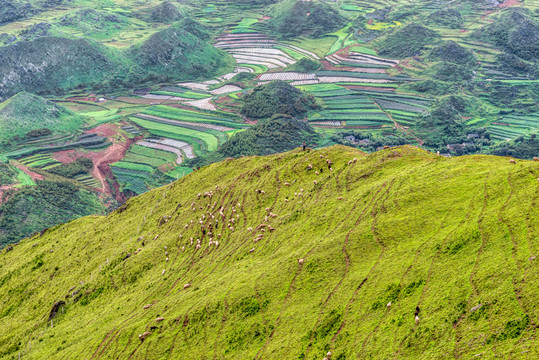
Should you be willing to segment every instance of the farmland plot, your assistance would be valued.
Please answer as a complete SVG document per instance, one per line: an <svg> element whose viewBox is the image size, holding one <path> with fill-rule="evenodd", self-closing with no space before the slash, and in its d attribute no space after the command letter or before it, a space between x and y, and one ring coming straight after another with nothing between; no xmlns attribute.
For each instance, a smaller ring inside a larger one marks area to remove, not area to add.
<svg viewBox="0 0 539 360"><path fill-rule="evenodd" d="M171 139L162 139L158 140L152 139L148 139L149 142L152 142L165 145L172 147L174 147L183 151L184 152L186 157L190 159L195 158L195 155L192 146L185 142L180 141Z"/></svg>
<svg viewBox="0 0 539 360"><path fill-rule="evenodd" d="M180 165L183 162L182 153L178 148L157 143L145 141L140 141L135 144L145 147L169 152L173 153L177 155L176 164Z"/></svg>
<svg viewBox="0 0 539 360"><path fill-rule="evenodd" d="M213 104L211 101L211 98L207 98L205 99L197 100L193 100L184 102L184 104L197 108L204 110L207 110L214 111L218 109Z"/></svg>
<svg viewBox="0 0 539 360"><path fill-rule="evenodd" d="M220 95L232 92L238 92L243 90L243 89L237 86L233 85L225 85L221 87L214 90L210 91L211 94L216 95Z"/></svg>
<svg viewBox="0 0 539 360"><path fill-rule="evenodd" d="M131 120L141 127L145 128L147 130L152 134L187 142L201 151L215 151L219 144L217 137L209 133L186 128L143 119L132 117Z"/></svg>
<svg viewBox="0 0 539 360"><path fill-rule="evenodd" d="M295 63L297 59L287 53L284 49L289 49L302 56L314 59L318 58L316 55L293 45L282 44L271 38L265 35L257 33L248 33L246 34L226 34L219 37L214 45L231 54L236 60L237 64L246 64L264 66L268 69L282 68Z"/></svg>
<svg viewBox="0 0 539 360"><path fill-rule="evenodd" d="M168 119L161 117L151 115L141 114L137 114L136 117L147 120L149 120L171 125L178 126L187 126L195 128L200 128L199 131L204 131L204 129L211 129L224 132L234 130L234 128L227 127L218 125L210 124L195 122L187 122Z"/></svg>

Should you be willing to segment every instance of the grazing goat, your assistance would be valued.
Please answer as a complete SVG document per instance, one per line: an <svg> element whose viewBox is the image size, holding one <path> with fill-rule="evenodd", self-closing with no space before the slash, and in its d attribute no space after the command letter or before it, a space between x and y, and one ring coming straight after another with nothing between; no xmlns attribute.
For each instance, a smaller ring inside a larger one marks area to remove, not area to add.
<svg viewBox="0 0 539 360"><path fill-rule="evenodd" d="M143 334L139 334L139 338L141 341L146 340L144 339L152 333L149 332L144 332Z"/></svg>
<svg viewBox="0 0 539 360"><path fill-rule="evenodd" d="M510 159L510 163L512 164L516 164L516 161L514 159Z"/></svg>
<svg viewBox="0 0 539 360"><path fill-rule="evenodd" d="M418 315L416 315L415 317L415 321L416 327L419 323L419 319L420 320Z"/></svg>
<svg viewBox="0 0 539 360"><path fill-rule="evenodd" d="M148 304L144 306L143 307L144 310L148 309L154 305L152 304Z"/></svg>
<svg viewBox="0 0 539 360"><path fill-rule="evenodd" d="M298 263L299 265L303 265L304 261L303 259L298 259Z"/></svg>
<svg viewBox="0 0 539 360"><path fill-rule="evenodd" d="M156 322L160 322L166 319L163 317L159 317L155 319Z"/></svg>
<svg viewBox="0 0 539 360"><path fill-rule="evenodd" d="M389 304L386 305L387 310L389 310L390 309L392 304L391 305L391 301L387 303Z"/></svg>
<svg viewBox="0 0 539 360"><path fill-rule="evenodd" d="M539 158L537 157L533 157L533 161L539 161Z"/></svg>
<svg viewBox="0 0 539 360"><path fill-rule="evenodd" d="M190 288L192 285L190 283L186 283L188 284L185 284L183 288L186 289Z"/></svg>
<svg viewBox="0 0 539 360"><path fill-rule="evenodd" d="M255 250L255 248L253 248L249 250L249 253L253 253Z"/></svg>
<svg viewBox="0 0 539 360"><path fill-rule="evenodd" d="M332 354L331 352L328 352L326 356L328 357L326 358L330 358Z"/></svg>
<svg viewBox="0 0 539 360"><path fill-rule="evenodd" d="M162 274L163 275L165 275L166 271L166 269L163 269Z"/></svg>

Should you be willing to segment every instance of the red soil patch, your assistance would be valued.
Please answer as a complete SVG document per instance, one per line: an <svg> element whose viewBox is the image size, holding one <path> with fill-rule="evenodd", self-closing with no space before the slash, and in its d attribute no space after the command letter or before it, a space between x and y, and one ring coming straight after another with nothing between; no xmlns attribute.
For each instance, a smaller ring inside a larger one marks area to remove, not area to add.
<svg viewBox="0 0 539 360"><path fill-rule="evenodd" d="M29 169L28 167L19 163L13 162L12 165L13 165L25 173L33 179L31 180L43 180L44 178L43 176L30 170Z"/></svg>
<svg viewBox="0 0 539 360"><path fill-rule="evenodd" d="M63 163L70 163L82 157L91 159L94 163L94 167L90 173L101 182L101 188L97 190L102 193L111 195L115 193L117 201L121 202L125 201L124 195L119 192L119 185L115 180L109 165L123 159L127 150L133 142L138 141L140 137L130 140L124 135L120 133L120 128L121 124L103 124L87 132L107 137L113 144L104 150L97 152L88 152L82 153L76 150L67 150L58 152L53 154L53 158ZM113 181L113 189L110 188L107 179ZM116 137L119 135L123 138L120 140Z"/></svg>
<svg viewBox="0 0 539 360"><path fill-rule="evenodd" d="M463 29L458 30L462 33L466 33L470 30Z"/></svg>
<svg viewBox="0 0 539 360"><path fill-rule="evenodd" d="M5 193L13 189L14 189L12 185L3 185L5 186L0 186L0 205L1 205L9 200L9 195L8 197Z"/></svg>
<svg viewBox="0 0 539 360"><path fill-rule="evenodd" d="M222 96L212 101L217 104L222 104L227 103L231 101L233 101L233 99L228 96Z"/></svg>
<svg viewBox="0 0 539 360"><path fill-rule="evenodd" d="M506 8L517 5L519 2L519 0L506 0L498 6L501 8Z"/></svg>
<svg viewBox="0 0 539 360"><path fill-rule="evenodd" d="M495 122L492 124L496 125L509 126L510 126L510 124L499 122Z"/></svg>
<svg viewBox="0 0 539 360"><path fill-rule="evenodd" d="M271 19L271 17L269 16L265 16L260 20L259 21L259 22L264 21Z"/></svg>

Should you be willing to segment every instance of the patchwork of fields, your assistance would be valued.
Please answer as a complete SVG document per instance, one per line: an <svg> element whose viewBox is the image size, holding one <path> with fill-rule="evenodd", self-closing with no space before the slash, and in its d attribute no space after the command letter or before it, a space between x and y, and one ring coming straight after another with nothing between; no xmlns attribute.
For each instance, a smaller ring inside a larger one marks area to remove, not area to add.
<svg viewBox="0 0 539 360"><path fill-rule="evenodd" d="M202 4L191 2L173 4L183 16L189 16L207 26L208 38L212 45L231 56L228 72L200 80L153 84L147 88L116 92L109 88L103 95L76 90L52 100L81 117L68 130L27 138L25 142L2 153L0 157L50 177L49 172L71 159L58 160L65 151L93 159L104 154L108 157L89 174L78 175L70 180L87 189L103 189L107 192L126 191L138 194L190 173L194 159L215 151L232 136L258 122L239 115L243 98L257 86L276 80L284 81L318 99L322 109L309 109L305 120L324 136L340 131L359 134L412 135L406 138L422 145L420 124L429 119L447 95L471 98L475 86L482 86L476 98L492 103L477 110L472 103L456 117L475 132L482 126L490 135L491 144L537 133L539 122L534 110L537 79L500 66L499 60L506 49L475 35L477 31L496 22L503 8L520 5L505 1L501 6L468 2L444 2L445 7L458 9L455 27L444 24L444 18L434 18L441 3L432 1L408 3L405 7L399 0L340 0L334 5L346 19L340 26L319 36L309 37L303 34L290 38L283 37L272 28L273 7L238 1L213 0ZM124 16L130 12L94 3L96 11L76 13L66 9L41 13L37 19L52 26L52 35L60 31L74 37L89 37L114 49L126 49L134 43L141 44L176 21L155 16L151 9L162 2L152 1L123 5L136 9L137 17ZM472 77L455 85L449 79L453 74L428 72L440 59L432 59L433 51L451 41L471 53ZM407 58L385 56L380 44L413 23L428 26L434 31L433 39ZM526 92L526 100L514 107L491 102L492 87L504 87ZM32 24L31 20L24 20L0 26L1 32L22 37ZM303 70L299 65L310 61L316 69ZM524 3L532 12L539 7L532 3ZM20 173L21 183L32 184ZM114 24L106 23L108 11ZM113 125L102 132L103 125ZM332 143L325 137L324 144ZM24 125L32 122L25 118Z"/></svg>

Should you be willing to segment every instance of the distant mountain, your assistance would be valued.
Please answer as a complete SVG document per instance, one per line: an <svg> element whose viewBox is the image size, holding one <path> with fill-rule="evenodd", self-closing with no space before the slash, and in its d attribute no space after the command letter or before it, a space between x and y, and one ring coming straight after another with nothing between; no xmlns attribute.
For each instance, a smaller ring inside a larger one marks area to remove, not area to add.
<svg viewBox="0 0 539 360"><path fill-rule="evenodd" d="M28 41L17 42L0 48L0 100L5 99L21 91L27 91L39 94L63 94L71 90L80 89L118 90L143 84L149 81L159 81L182 80L193 78L206 78L220 74L231 65L229 56L208 44L209 34L203 26L189 19L184 19L170 27L154 34L146 40L123 51L108 47L87 38L74 39L65 37L44 36Z"/></svg>

